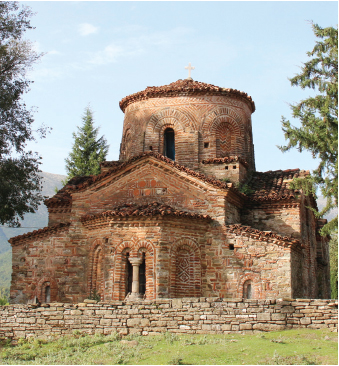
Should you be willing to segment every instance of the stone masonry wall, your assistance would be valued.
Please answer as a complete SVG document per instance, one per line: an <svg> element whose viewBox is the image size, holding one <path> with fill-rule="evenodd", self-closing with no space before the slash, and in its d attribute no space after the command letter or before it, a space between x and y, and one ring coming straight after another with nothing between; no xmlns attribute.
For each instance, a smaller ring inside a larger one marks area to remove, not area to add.
<svg viewBox="0 0 339 366"><path fill-rule="evenodd" d="M8 338L15 339L19 338L61 336L78 331L90 334L98 333L109 334L115 331L123 335L131 334L152 335L164 332L195 334L218 333L218 334L243 331L274 331L295 328L309 328L313 329L328 328L337 332L338 316L338 300L283 299L273 300L229 300L217 298L188 298L186 299L164 299L152 301L141 301L137 303L127 303L118 301L97 303L92 300L77 304L69 304L59 303L43 304L39 307L35 305L12 305L0 307L0 338Z"/></svg>

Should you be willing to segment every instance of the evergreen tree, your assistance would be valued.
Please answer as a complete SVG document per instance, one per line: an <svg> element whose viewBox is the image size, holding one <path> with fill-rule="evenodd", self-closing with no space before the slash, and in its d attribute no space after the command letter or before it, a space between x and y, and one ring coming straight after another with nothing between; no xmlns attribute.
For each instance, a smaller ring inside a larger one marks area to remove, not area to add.
<svg viewBox="0 0 339 366"><path fill-rule="evenodd" d="M337 231L334 235L333 233L329 243L330 251L330 273L331 293L331 298L334 299L338 299L338 234Z"/></svg>
<svg viewBox="0 0 339 366"><path fill-rule="evenodd" d="M67 179L68 180L75 176L96 175L100 173L100 163L105 160L107 155L109 146L104 136L97 139L99 128L94 128L93 114L90 108L87 107L82 118L83 122L82 126L76 128L78 129L77 133L73 133L74 143L69 157L65 159L66 163Z"/></svg>
<svg viewBox="0 0 339 366"><path fill-rule="evenodd" d="M285 137L288 142L287 146L279 147L283 152L295 147L301 152L305 150L310 151L313 157L321 159L319 165L312 173L309 179L297 179L292 183L291 188L303 188L307 194L314 191L315 187L319 187L322 194L328 201L321 213L315 213L319 218L333 208L338 206L338 104L338 28L329 27L324 28L312 23L313 30L318 40L312 51L307 53L311 59L302 66L301 73L290 79L292 86L299 86L303 89L308 88L315 89L318 95L303 100L291 106L293 117L300 119L301 127L295 127L283 117L282 124ZM321 234L326 235L335 230L339 224L337 216L322 228Z"/></svg>

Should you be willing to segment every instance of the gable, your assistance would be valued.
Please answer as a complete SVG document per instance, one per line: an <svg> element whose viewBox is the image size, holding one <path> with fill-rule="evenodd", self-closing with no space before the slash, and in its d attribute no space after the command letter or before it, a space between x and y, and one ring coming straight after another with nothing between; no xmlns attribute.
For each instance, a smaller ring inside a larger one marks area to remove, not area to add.
<svg viewBox="0 0 339 366"><path fill-rule="evenodd" d="M72 194L73 200L73 207L77 207L86 214L93 214L112 209L123 204L133 204L135 203L140 205L156 201L176 208L183 209L194 212L204 212L209 209L211 204L209 196L217 195L221 198L224 197L226 190L221 190L185 173L152 161L147 160L142 163L131 166L126 170L120 171L97 184L89 187L84 191Z"/></svg>

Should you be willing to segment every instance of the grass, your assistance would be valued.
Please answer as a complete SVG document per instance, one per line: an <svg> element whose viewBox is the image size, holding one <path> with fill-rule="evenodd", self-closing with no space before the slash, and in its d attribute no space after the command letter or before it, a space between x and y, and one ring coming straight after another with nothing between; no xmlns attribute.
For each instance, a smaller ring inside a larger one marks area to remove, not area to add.
<svg viewBox="0 0 339 366"><path fill-rule="evenodd" d="M67 336L54 340L33 339L29 340L19 340L18 345L3 344L0 350L0 364L32 364L65 365L83 364L92 365L105 364L164 365L169 364L176 365L203 364L216 365L220 364L229 365L270 365L274 364L295 365L338 365L338 344L337 333L333 333L326 329L318 330L296 329L277 332L250 334L207 335L178 335L171 333L166 333L161 335L144 337L138 336L126 336L122 342L118 334L114 333L108 336L98 335L90 336L77 333L72 336Z"/></svg>

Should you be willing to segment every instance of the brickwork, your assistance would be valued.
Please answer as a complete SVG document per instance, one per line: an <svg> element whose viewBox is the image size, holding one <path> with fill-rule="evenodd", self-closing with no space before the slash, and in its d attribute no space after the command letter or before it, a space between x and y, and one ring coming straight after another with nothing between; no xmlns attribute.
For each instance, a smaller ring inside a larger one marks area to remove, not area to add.
<svg viewBox="0 0 339 366"><path fill-rule="evenodd" d="M78 331L90 334L98 333L107 334L117 332L124 336L129 334L150 335L159 334L165 332L191 334L219 334L235 332L274 331L295 328L308 328L313 329L328 328L336 332L338 331L338 301L298 299L294 300L246 300L211 298L189 298L185 299L164 299L152 301L143 301L131 303L118 301L114 302L99 303L89 300L83 303L73 304L53 303L40 306L26 305L13 305L0 307L0 338L13 339L34 337L39 338L47 338L51 336L61 336Z"/></svg>
<svg viewBox="0 0 339 366"><path fill-rule="evenodd" d="M135 102L126 108L120 157L122 161L146 151L153 151L164 155L164 132L166 128L172 128L175 133L175 141L176 161L193 169L199 169L199 163L204 159L237 155L249 163L250 168L254 169L253 145L250 116L251 112L246 103L239 100L233 100L229 97L201 96L197 97L189 96L179 96L168 98L157 98Z"/></svg>
<svg viewBox="0 0 339 366"><path fill-rule="evenodd" d="M78 303L95 294L105 301L121 301L128 299L151 301L164 298L218 297L222 298L271 299L283 297L326 298L330 297L328 238L319 237L319 229L324 223L317 220L309 207L316 208L314 198L303 194L301 190L290 189L290 182L295 178L306 178L310 172L297 169L261 173L255 171L251 116L255 109L252 99L245 93L189 80L181 80L163 87L152 87L123 99L120 105L125 114L120 160L101 164L102 172L95 176L74 177L56 195L45 201L49 211L49 227L10 239L13 249L13 268L10 303L62 302Z"/></svg>

